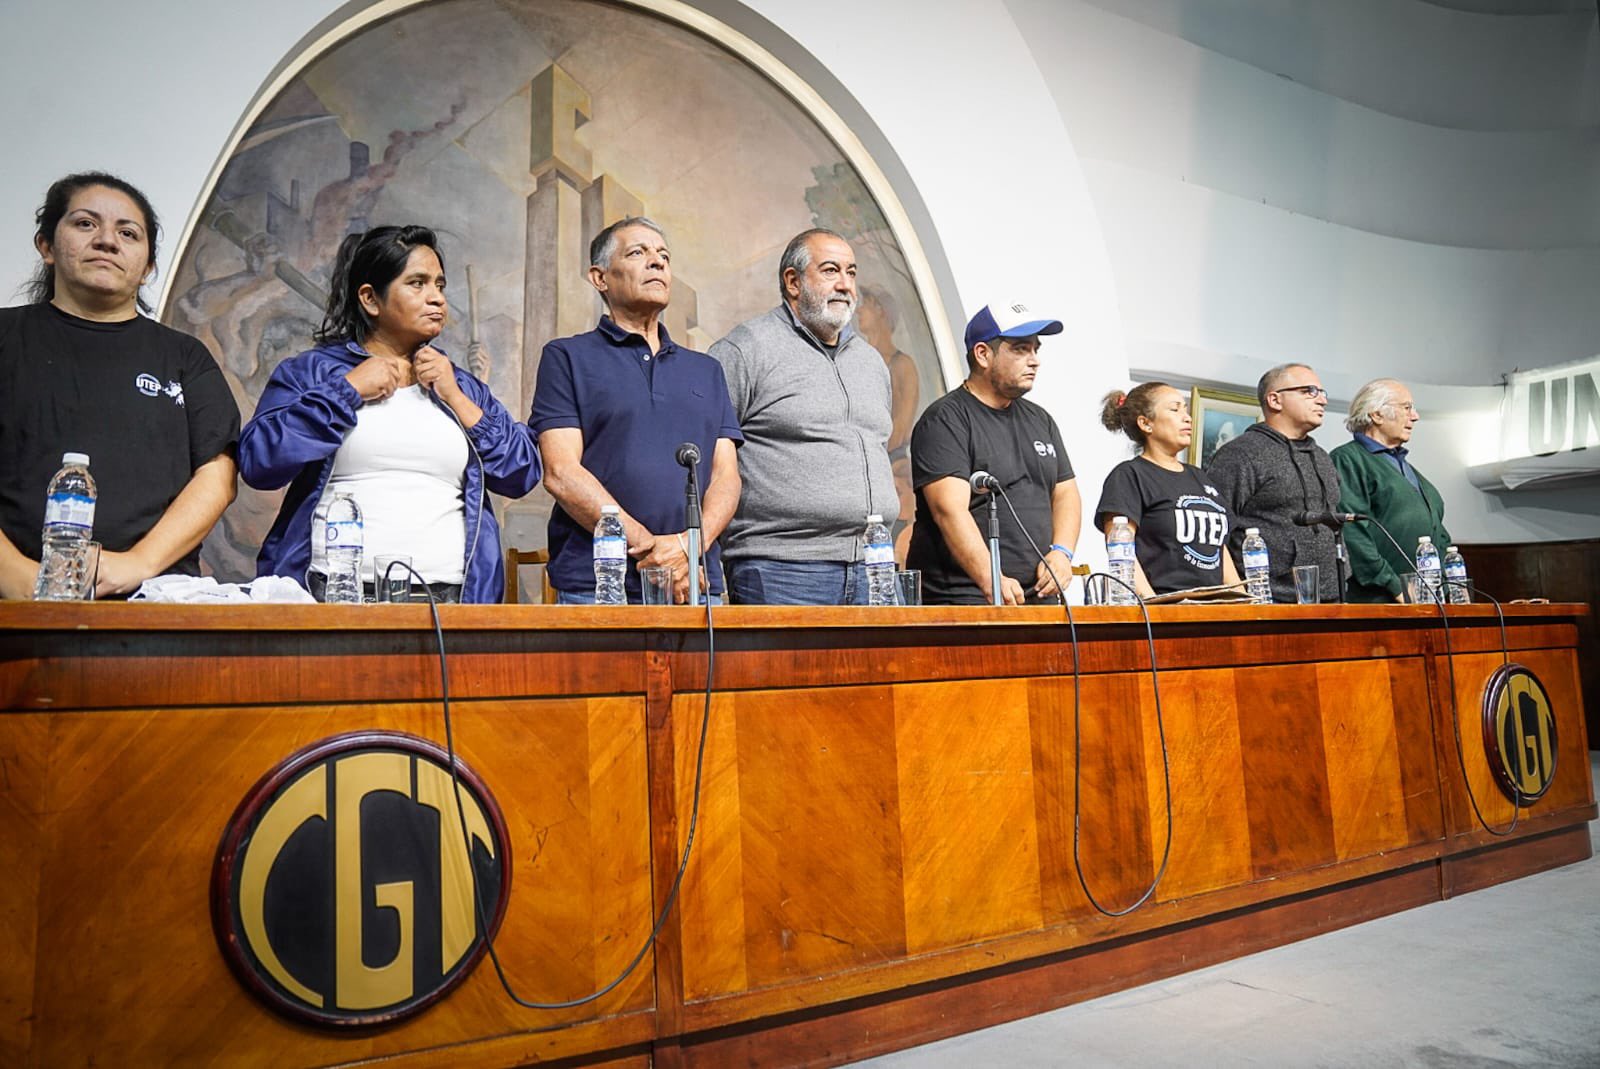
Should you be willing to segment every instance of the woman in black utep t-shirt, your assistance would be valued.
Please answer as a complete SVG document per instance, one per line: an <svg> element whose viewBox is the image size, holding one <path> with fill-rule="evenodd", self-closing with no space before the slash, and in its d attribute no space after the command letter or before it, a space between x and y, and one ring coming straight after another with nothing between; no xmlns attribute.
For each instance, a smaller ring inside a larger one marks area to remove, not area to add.
<svg viewBox="0 0 1600 1069"><path fill-rule="evenodd" d="M1216 488L1209 484L1202 471L1181 461L1192 439L1192 422L1184 395L1164 382L1147 382L1126 393L1114 391L1104 398L1101 421L1109 430L1122 432L1141 449L1138 455L1115 468L1106 479L1096 513L1096 523L1108 537L1113 518L1124 515L1135 530L1136 569L1135 584L1141 597L1200 587L1240 582L1226 547L1230 518Z"/></svg>

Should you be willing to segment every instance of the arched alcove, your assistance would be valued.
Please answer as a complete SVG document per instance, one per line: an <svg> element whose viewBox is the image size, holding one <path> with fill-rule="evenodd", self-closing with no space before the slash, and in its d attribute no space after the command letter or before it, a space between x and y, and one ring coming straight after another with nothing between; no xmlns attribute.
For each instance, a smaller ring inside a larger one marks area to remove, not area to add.
<svg viewBox="0 0 1600 1069"><path fill-rule="evenodd" d="M485 380L514 413L526 415L543 344L593 327L600 305L583 277L588 239L606 223L627 214L646 214L664 225L674 251L675 293L666 321L674 336L701 350L739 322L775 304L777 255L793 233L819 224L846 234L856 248L865 295L860 328L888 357L903 351L917 370L920 407L942 393L957 364L936 275L905 205L863 141L818 92L763 46L697 7L579 0L428 0L347 7L319 27L285 60L245 111L181 237L162 318L204 340L225 370L247 418L275 364L307 346L321 315L332 256L343 234L381 223L419 222L440 231L449 276L451 315L441 346ZM277 506L276 496L245 491L207 544L206 559L224 579L246 576ZM541 544L549 501L541 492L508 509L508 540L524 546Z"/></svg>

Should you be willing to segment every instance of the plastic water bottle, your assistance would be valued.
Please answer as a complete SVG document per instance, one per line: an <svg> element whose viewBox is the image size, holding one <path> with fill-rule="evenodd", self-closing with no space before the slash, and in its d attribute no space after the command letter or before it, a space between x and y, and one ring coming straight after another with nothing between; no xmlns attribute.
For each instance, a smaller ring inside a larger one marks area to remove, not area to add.
<svg viewBox="0 0 1600 1069"><path fill-rule="evenodd" d="M1448 601L1453 604L1467 604L1471 602L1468 574L1464 558L1456 545L1448 545L1443 562L1443 572L1448 584L1446 589Z"/></svg>
<svg viewBox="0 0 1600 1069"><path fill-rule="evenodd" d="M1430 536L1421 536L1418 541L1415 560L1417 573L1423 584L1430 602L1437 603L1440 597L1442 581L1440 558L1437 548L1432 544Z"/></svg>
<svg viewBox="0 0 1600 1069"><path fill-rule="evenodd" d="M362 514L356 500L348 494L336 493L329 504L325 520L325 552L327 575L324 602L330 604L361 604L363 600L362 565L364 534Z"/></svg>
<svg viewBox="0 0 1600 1069"><path fill-rule="evenodd" d="M1114 516L1107 540L1108 569L1111 576L1122 582L1108 582L1106 603L1112 605L1131 605L1136 603L1135 580L1135 531L1125 516Z"/></svg>
<svg viewBox="0 0 1600 1069"><path fill-rule="evenodd" d="M603 506L593 534L593 565L595 580L595 605L626 605L627 543L619 506L608 504Z"/></svg>
<svg viewBox="0 0 1600 1069"><path fill-rule="evenodd" d="M326 577L328 571L326 553L326 519L331 498L325 494L319 500L313 514L311 529L311 549L308 570Z"/></svg>
<svg viewBox="0 0 1600 1069"><path fill-rule="evenodd" d="M1259 528L1246 528L1245 538L1242 545L1246 590L1251 602L1258 604L1271 604L1273 600L1271 589L1269 553L1264 540L1260 535Z"/></svg>
<svg viewBox="0 0 1600 1069"><path fill-rule="evenodd" d="M864 536L864 557L868 583L868 604L872 606L891 606L897 604L895 571L896 565L889 527L884 523L881 514L867 515Z"/></svg>
<svg viewBox="0 0 1600 1069"><path fill-rule="evenodd" d="M62 456L62 466L49 482L42 537L41 560L34 593L35 600L76 600L82 597L87 577L81 573L86 563L86 547L91 538L96 501L96 486L88 471L89 457L83 453L69 452Z"/></svg>

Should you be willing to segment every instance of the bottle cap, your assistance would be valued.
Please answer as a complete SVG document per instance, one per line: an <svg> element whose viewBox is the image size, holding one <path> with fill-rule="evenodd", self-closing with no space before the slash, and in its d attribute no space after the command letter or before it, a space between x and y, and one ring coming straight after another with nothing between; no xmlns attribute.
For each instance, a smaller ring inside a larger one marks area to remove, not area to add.
<svg viewBox="0 0 1600 1069"><path fill-rule="evenodd" d="M1450 545L1446 547L1447 553L1454 553L1459 552L1457 545Z"/></svg>
<svg viewBox="0 0 1600 1069"><path fill-rule="evenodd" d="M1246 536L1259 535L1259 528L1255 527L1250 527L1245 530Z"/></svg>
<svg viewBox="0 0 1600 1069"><path fill-rule="evenodd" d="M62 461L63 465L73 464L83 466L88 466L90 462L89 455L78 452L65 452L62 457Z"/></svg>
<svg viewBox="0 0 1600 1069"><path fill-rule="evenodd" d="M620 515L620 506L616 504L604 504L601 509L602 515Z"/></svg>
<svg viewBox="0 0 1600 1069"><path fill-rule="evenodd" d="M1125 524L1128 522L1126 516L1118 515L1113 517L1113 525L1121 524Z"/></svg>
<svg viewBox="0 0 1600 1069"><path fill-rule="evenodd" d="M869 514L866 519L868 524L882 523L882 516L879 514Z"/></svg>
<svg viewBox="0 0 1600 1069"><path fill-rule="evenodd" d="M1422 544L1426 543L1431 545L1431 537L1425 535L1418 538L1418 542L1419 548Z"/></svg>

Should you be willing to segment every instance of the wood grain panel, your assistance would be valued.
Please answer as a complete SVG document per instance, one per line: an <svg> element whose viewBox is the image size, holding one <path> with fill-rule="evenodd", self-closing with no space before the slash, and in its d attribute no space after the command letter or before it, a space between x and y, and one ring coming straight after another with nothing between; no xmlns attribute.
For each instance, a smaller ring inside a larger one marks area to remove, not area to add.
<svg viewBox="0 0 1600 1069"><path fill-rule="evenodd" d="M678 909L683 952L682 979L685 999L690 1001L741 990L750 984L745 963L746 938L745 901L739 780L738 721L732 696L715 695L712 705L694 850L680 894ZM694 769L704 707L703 694L677 694L673 704L677 781L678 845L681 850L688 834L688 817L693 805Z"/></svg>
<svg viewBox="0 0 1600 1069"><path fill-rule="evenodd" d="M1492 674L1504 662L1500 653L1441 656L1435 660L1439 691L1444 697L1438 710L1441 756L1450 802L1451 819L1449 829L1453 834L1472 833L1484 825L1495 831L1508 831L1513 819L1522 819L1540 807L1554 804L1547 795L1532 807L1518 807L1500 791L1492 776L1482 740L1481 715L1483 689ZM1558 756L1557 782L1550 787L1552 793L1562 784L1564 769L1559 766L1566 754Z"/></svg>
<svg viewBox="0 0 1600 1069"><path fill-rule="evenodd" d="M49 828L51 810L46 803L49 718L43 715L0 716L0 935L0 1000L0 1065L22 1065L32 1042L36 944L41 866L51 835Z"/></svg>
<svg viewBox="0 0 1600 1069"><path fill-rule="evenodd" d="M307 1060L334 1062L385 1055L650 1005L648 971L592 1008L556 1014L519 1010L505 999L486 964L452 994L450 1014L428 1013L390 1030L359 1036L324 1036L286 1023L264 1009L228 974L210 931L207 896L211 863L227 817L251 785L276 760L319 738L373 726L430 736L438 731L437 712L428 707L305 707L273 711L167 710L50 718L53 773L46 787L46 805L54 815L40 884L39 956L72 965L42 975L35 1000L38 1064L193 1064L276 1065L287 1041ZM642 781L594 814L590 812L588 735L628 734L618 709L603 710L593 726L587 702L563 701L509 708L457 705L457 737L463 758L481 773L507 813L514 857L513 896L498 943L514 982L530 997L567 997L593 990L599 947L620 940L636 947L648 930L648 904L630 919L597 915L590 836L619 834L642 857L646 822ZM616 872L605 890L640 905L648 894L622 886ZM611 742L611 753L639 745Z"/></svg>
<svg viewBox="0 0 1600 1069"><path fill-rule="evenodd" d="M1440 785L1440 774L1426 660L1419 658L1397 658L1387 662L1390 695L1394 711L1397 756L1405 802L1407 840L1414 843L1439 840L1444 834L1444 802Z"/></svg>
<svg viewBox="0 0 1600 1069"><path fill-rule="evenodd" d="M1571 650L1526 651L1519 657L1543 682L1564 728L1558 734L1558 763L1556 780L1540 803L1554 808L1593 802L1595 798L1588 760L1594 740L1588 738L1583 718L1572 715L1582 708L1582 686L1576 654Z"/></svg>
<svg viewBox="0 0 1600 1069"><path fill-rule="evenodd" d="M912 954L1038 928L1042 923L1039 859L1035 819L1028 680L1006 679L977 684L958 683L896 687L894 712L907 951Z"/></svg>
<svg viewBox="0 0 1600 1069"><path fill-rule="evenodd" d="M359 694L363 701L438 700L440 688L436 642L431 629L415 632L208 632L136 634L48 633L24 636L0 633L0 708L33 710L142 708L178 704L196 706L331 703ZM641 638L626 633L591 636L446 632L453 698L643 694ZM185 675L175 665L205 663L206 672ZM576 656L583 651L607 656Z"/></svg>
<svg viewBox="0 0 1600 1069"><path fill-rule="evenodd" d="M742 873L744 878L747 973L752 987L824 975L862 963L884 961L906 953L893 700L889 688L868 687L744 693L734 698L739 762Z"/></svg>
<svg viewBox="0 0 1600 1069"><path fill-rule="evenodd" d="M1160 780L1149 782L1146 699L1150 686L1147 676L1119 675L1085 677L1080 725L1081 778L1078 863L1092 893L1103 908L1113 910L1128 907L1154 877L1155 862L1150 811L1150 791L1161 792ZM1155 731L1152 720L1148 727L1151 736Z"/></svg>
<svg viewBox="0 0 1600 1069"><path fill-rule="evenodd" d="M1444 859L1441 864L1442 898L1449 898L1539 872L1586 860L1594 854L1588 828L1578 825L1516 839L1498 841L1482 848Z"/></svg>
<svg viewBox="0 0 1600 1069"><path fill-rule="evenodd" d="M1455 656L1455 709L1440 709L1449 746L1448 759L1453 772L1456 831L1472 831L1479 827L1468 798L1462 791L1453 738L1448 737L1453 712L1458 711L1466 778L1484 820L1498 829L1509 823L1517 809L1500 791L1489 771L1481 736L1480 719L1484 684L1503 661L1499 654ZM1516 653L1512 659L1529 667L1543 684L1559 720L1556 779L1542 798L1521 809L1525 817L1594 802L1586 738L1581 716L1581 686L1572 650L1530 650ZM1448 659L1439 657L1440 690L1449 693Z"/></svg>
<svg viewBox="0 0 1600 1069"><path fill-rule="evenodd" d="M595 949L590 991L616 978L643 945L639 919L654 914L648 836L647 762L643 707L635 698L592 699L587 702L588 806L582 820L590 855L589 883L593 914L589 928ZM620 1005L641 1009L651 1005L649 956L620 988Z"/></svg>
<svg viewBox="0 0 1600 1069"><path fill-rule="evenodd" d="M707 1033L685 1043L683 1064L694 1069L761 1066L833 1066L1042 1012L1249 953L1320 934L1437 900L1437 876L1431 865L1397 870L1311 895L1289 897L1254 909L1225 914L1206 926L1177 925L1119 940L1103 947L1060 952L998 968L983 969L897 992L890 998L864 998L815 1012L793 1013ZM1038 1064L1073 1064L1069 1051L1040 1053Z"/></svg>
<svg viewBox="0 0 1600 1069"><path fill-rule="evenodd" d="M1476 828L1463 783L1494 801L1475 726L1482 678L1499 660L1499 627L1487 606L1450 612L1449 661L1437 613L1414 607L1208 607L1153 610L1172 777L1173 859L1156 899L1125 918L1097 915L1083 898L1073 857L1073 686L1067 633L1051 610L720 609L717 686L696 848L677 907L640 971L599 1003L553 1013L514 1007L485 963L438 1007L393 1028L331 1036L286 1023L261 1007L228 973L210 935L206 880L226 816L265 769L306 743L352 728L391 728L439 739L438 680L426 610L265 607L249 613L181 606L0 606L0 914L0 1064L327 1065L379 1061L396 1066L796 1064L836 1061L1074 999L1368 916L1581 857L1595 810L1583 749L1573 607L1515 607L1506 614L1510 645L1550 689L1562 726L1557 782L1506 841ZM518 991L544 1000L588 994L641 946L686 840L705 666L704 637L693 611L466 607L444 610L460 747L502 803L512 839L514 886L499 945ZM1143 623L1132 609L1082 611L1076 652L1084 673L1082 864L1105 906L1122 907L1149 882L1165 833L1165 794ZM1467 781L1454 754L1452 696L1467 710Z"/></svg>
<svg viewBox="0 0 1600 1069"><path fill-rule="evenodd" d="M1160 686L1171 768L1173 818L1171 861L1157 894L1161 900L1172 900L1248 881L1252 875L1250 828L1245 806L1244 767L1232 670L1161 673ZM1159 764L1148 769L1153 849L1159 851L1165 832L1165 813ZM1152 761L1159 760L1159 749L1152 747Z"/></svg>
<svg viewBox="0 0 1600 1069"><path fill-rule="evenodd" d="M1317 686L1335 850L1340 861L1409 844L1404 785L1400 769L1394 705L1387 663L1381 661L1327 663L1317 667Z"/></svg>
<svg viewBox="0 0 1600 1069"><path fill-rule="evenodd" d="M1245 785L1251 833L1253 874L1260 879L1333 861L1336 857L1316 665L1239 669L1234 677L1245 771Z"/></svg>
<svg viewBox="0 0 1600 1069"><path fill-rule="evenodd" d="M1077 882L1072 850L1074 821L1072 756L1076 746L1072 717L1073 684L1070 677L1029 679L1028 700L1032 752L1036 839L1038 844L1042 919L1048 925L1057 925L1091 910Z"/></svg>

